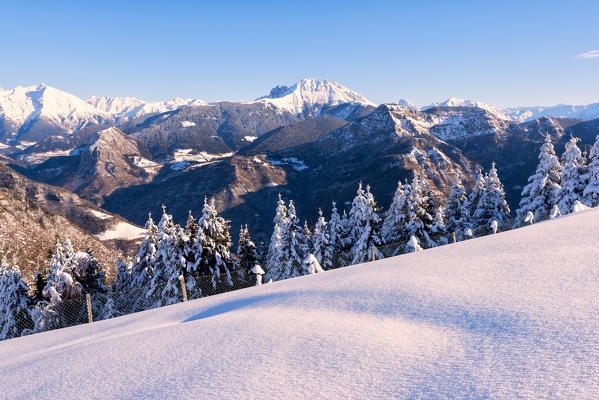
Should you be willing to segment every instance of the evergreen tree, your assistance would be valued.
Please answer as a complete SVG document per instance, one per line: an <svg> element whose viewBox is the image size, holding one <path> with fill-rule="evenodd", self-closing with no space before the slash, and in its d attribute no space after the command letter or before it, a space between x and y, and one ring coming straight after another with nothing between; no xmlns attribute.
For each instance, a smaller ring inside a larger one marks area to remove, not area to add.
<svg viewBox="0 0 599 400"><path fill-rule="evenodd" d="M341 253L343 248L342 242L343 232L344 231L341 218L336 207L336 203L332 201L332 209L330 221L327 225L328 243L327 247L329 255L337 254Z"/></svg>
<svg viewBox="0 0 599 400"><path fill-rule="evenodd" d="M528 178L528 183L522 191L519 205L520 207L517 211L517 223L520 224L529 212L533 212L535 219L548 215L551 209L556 202L557 197L560 187L562 167L555 153L554 147L548 134L538 156L539 161L535 173Z"/></svg>
<svg viewBox="0 0 599 400"><path fill-rule="evenodd" d="M577 144L580 139L572 137L566 145L562 160L563 170L561 176L561 188L558 193L557 199L557 203L562 214L567 214L572 212L574 203L581 200L586 184L586 172L585 159Z"/></svg>
<svg viewBox="0 0 599 400"><path fill-rule="evenodd" d="M430 238L433 229L434 219L432 215L434 212L430 198L427 194L428 191L426 187L416 175L410 186L406 201L407 209L407 220L405 226L404 238L409 238L414 235L419 241L419 243L423 243L430 247L436 245Z"/></svg>
<svg viewBox="0 0 599 400"><path fill-rule="evenodd" d="M378 259L383 257L377 247L382 246L382 240L380 234L380 219L377 213L377 205L368 185L364 198L367 200L365 206L359 201L355 203L360 207L366 207L358 211L355 215L360 215L353 220L362 223L361 235L357 241L354 250L354 257L351 264L355 264L369 260L371 256L371 249L375 248L375 255Z"/></svg>
<svg viewBox="0 0 599 400"><path fill-rule="evenodd" d="M383 222L382 233L383 240L388 244L397 243L404 240L405 226L408 217L407 214L407 204L406 200L410 189L409 185L405 185L398 181L398 185L388 212Z"/></svg>
<svg viewBox="0 0 599 400"><path fill-rule="evenodd" d="M150 212L148 215L148 220L145 225L146 232L132 267L130 288L139 288L146 287L150 282L153 276L153 264L157 248L158 236L158 227L155 225Z"/></svg>
<svg viewBox="0 0 599 400"><path fill-rule="evenodd" d="M45 273L40 272L40 270L36 270L34 281L34 289L32 297L32 300L34 304L45 300L43 293L43 290L47 283L47 272Z"/></svg>
<svg viewBox="0 0 599 400"><path fill-rule="evenodd" d="M55 246L49 265L49 272L46 279L46 286L49 287L53 286L56 280L58 271L61 269L65 261L64 248L60 241L59 237L56 238ZM45 288L43 294L45 298L49 298L49 294Z"/></svg>
<svg viewBox="0 0 599 400"><path fill-rule="evenodd" d="M183 234L182 229L174 224L172 216L167 214L165 206L163 206L163 214L158 226L157 246L153 264L153 275L148 289L146 293L146 297L154 299L154 306L159 307L177 302L180 289L177 282L173 283L173 279L178 279L185 265L183 255Z"/></svg>
<svg viewBox="0 0 599 400"><path fill-rule="evenodd" d="M484 177L481 170L479 170L475 181L475 185L472 192L469 197L470 213L471 218L471 222L475 227L479 225L477 220L476 222L474 216L478 207L480 200L484 194L486 177Z"/></svg>
<svg viewBox="0 0 599 400"><path fill-rule="evenodd" d="M214 289L222 274L224 274L226 282L231 287L233 283L231 277L230 271L236 268L236 264L230 254L231 242L229 222L220 216L216 210L214 199L209 201L205 198L202 216L198 222L199 228L203 233L202 250L202 256L200 260L198 269L202 275L212 275L212 282Z"/></svg>
<svg viewBox="0 0 599 400"><path fill-rule="evenodd" d="M258 256L254 242L251 239L249 231L246 225L241 227L239 236L237 254L239 261L240 269L246 274L250 274L251 270L258 264Z"/></svg>
<svg viewBox="0 0 599 400"><path fill-rule="evenodd" d="M266 275L266 279L279 280L285 279L305 274L303 262L305 257L308 253L308 248L302 233L302 229L299 224L293 201L290 201L287 213L286 223L280 228L275 225L277 235L275 238L281 245L277 248L278 254L277 264L270 265Z"/></svg>
<svg viewBox="0 0 599 400"><path fill-rule="evenodd" d="M8 269L7 265L4 261L0 267L0 340L17 337L20 336L23 330L28 330L33 328L33 323L28 312L28 308L31 304L32 300L28 293L30 289L22 278L18 265Z"/></svg>
<svg viewBox="0 0 599 400"><path fill-rule="evenodd" d="M108 291L107 287L105 286L106 278L104 271L96 258L95 258L93 249L87 247L83 253L85 262L81 263L81 271L78 277L76 277L77 281L81 283L83 293L86 294L103 293L107 293ZM75 257L71 258L75 260Z"/></svg>
<svg viewBox="0 0 599 400"><path fill-rule="evenodd" d="M344 210L341 218L341 222L342 232L340 238L341 247L340 252L345 252L347 253L351 251L352 245L352 237L351 239L352 228L350 219L347 214L346 210Z"/></svg>
<svg viewBox="0 0 599 400"><path fill-rule="evenodd" d="M279 194L275 216L273 222L274 222L273 235L272 233L266 260L267 271L266 276L267 279L272 279L272 275L279 275L278 271L282 270L284 261L283 250L284 242L286 235L287 226L288 222L287 213L288 212L284 202Z"/></svg>
<svg viewBox="0 0 599 400"><path fill-rule="evenodd" d="M313 233L310 229L308 225L307 220L305 220L304 225L302 230L302 234L304 238L308 251L308 252L312 252L313 250Z"/></svg>
<svg viewBox="0 0 599 400"><path fill-rule="evenodd" d="M330 244L330 237L326 222L321 209L319 209L319 216L314 229L313 240L313 253L319 264L327 269L332 266L332 261L331 257L333 254L333 250ZM338 213L336 218L339 218Z"/></svg>
<svg viewBox="0 0 599 400"><path fill-rule="evenodd" d="M117 272L115 285L115 290L123 291L128 289L131 285L132 276L131 271L132 265L129 260L125 261L119 258L117 264Z"/></svg>
<svg viewBox="0 0 599 400"><path fill-rule="evenodd" d="M599 135L598 135L592 148L589 155L588 173L586 178L587 184L583 192L583 203L590 207L595 207L599 205Z"/></svg>
<svg viewBox="0 0 599 400"><path fill-rule="evenodd" d="M464 187L460 179L458 177L451 189L450 194L447 199L445 208L446 228L446 232L455 232L457 238L462 239L466 237L466 231L473 228L470 222L470 204Z"/></svg>
<svg viewBox="0 0 599 400"><path fill-rule="evenodd" d="M436 244L448 244L445 236L447 234L446 223L446 219L443 207L437 207L434 212L433 223L431 227L431 233L436 236Z"/></svg>
<svg viewBox="0 0 599 400"><path fill-rule="evenodd" d="M366 197L365 192L362 187L362 182L359 182L359 186L352 204L349 215L349 222L351 229L349 236L349 247L353 250L360 239L369 221L368 201Z"/></svg>
<svg viewBox="0 0 599 400"><path fill-rule="evenodd" d="M499 178L495 166L494 162L485 180L483 195L480 200L476 211L475 212L474 219L479 222L479 226L484 226L488 228L493 221L501 222L506 220L509 218L510 210L506 200L505 199L505 192L502 184Z"/></svg>

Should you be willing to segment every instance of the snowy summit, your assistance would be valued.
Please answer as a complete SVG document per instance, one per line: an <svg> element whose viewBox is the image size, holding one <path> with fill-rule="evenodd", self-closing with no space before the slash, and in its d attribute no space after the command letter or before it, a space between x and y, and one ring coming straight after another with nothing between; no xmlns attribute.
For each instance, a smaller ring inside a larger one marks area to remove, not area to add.
<svg viewBox="0 0 599 400"><path fill-rule="evenodd" d="M307 78L289 87L282 85L277 86L271 90L270 94L256 99L256 101L268 103L294 114L301 114L307 110L318 115L322 109L336 106L341 104L356 103L368 106L377 106L358 93L343 86L335 82L327 80L318 80Z"/></svg>

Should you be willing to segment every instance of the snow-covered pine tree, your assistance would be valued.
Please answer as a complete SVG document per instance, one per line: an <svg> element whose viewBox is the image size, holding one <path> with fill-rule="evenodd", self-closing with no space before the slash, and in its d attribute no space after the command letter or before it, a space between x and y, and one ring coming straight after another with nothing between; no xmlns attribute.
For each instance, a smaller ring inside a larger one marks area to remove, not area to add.
<svg viewBox="0 0 599 400"><path fill-rule="evenodd" d="M422 251L423 250L421 246L420 245L418 238L412 235L406 244L405 248L407 253Z"/></svg>
<svg viewBox="0 0 599 400"><path fill-rule="evenodd" d="M349 213L349 222L351 229L349 236L349 245L353 253L355 247L362 236L369 219L368 201L362 186L362 182L360 180L358 189L352 202L352 206Z"/></svg>
<svg viewBox="0 0 599 400"><path fill-rule="evenodd" d="M266 279L273 279L274 276L279 276L282 272L284 268L283 246L286 235L288 221L287 214L287 208L280 194L279 195L274 220L273 219L274 226L266 259Z"/></svg>
<svg viewBox="0 0 599 400"><path fill-rule="evenodd" d="M304 220L304 225L302 230L302 234L308 250L307 251L311 253L313 249L313 233L309 228L307 220Z"/></svg>
<svg viewBox="0 0 599 400"><path fill-rule="evenodd" d="M562 156L562 164L563 168L561 176L561 188L558 193L556 200L560 210L564 215L573 212L574 203L581 200L587 182L586 181L587 176L586 171L585 159L577 144L578 138L572 137L566 144L564 152Z"/></svg>
<svg viewBox="0 0 599 400"><path fill-rule="evenodd" d="M430 238L434 221L432 204L427 193L426 185L422 183L418 177L414 176L406 199L407 215L407 219L405 227L404 237L409 238L412 236L418 238L420 244L424 244L428 247L432 247L436 244Z"/></svg>
<svg viewBox="0 0 599 400"><path fill-rule="evenodd" d="M240 268L244 273L249 275L252 269L258 262L258 256L256 246L252 240L248 229L246 224L245 226L241 226L238 243L237 254L239 261Z"/></svg>
<svg viewBox="0 0 599 400"><path fill-rule="evenodd" d="M119 291L123 291L128 289L131 285L131 281L132 277L131 270L132 265L129 261L125 261L120 257L117 262L117 272L115 285L114 289Z"/></svg>
<svg viewBox="0 0 599 400"><path fill-rule="evenodd" d="M153 264L157 248L158 234L158 228L155 224L151 216L151 212L148 215L148 220L145 225L146 232L137 254L131 271L131 279L130 288L140 288L148 286L153 276Z"/></svg>
<svg viewBox="0 0 599 400"><path fill-rule="evenodd" d="M33 322L30 317L28 309L32 302L29 292L29 287L22 278L18 265L16 265L9 269L4 261L0 269L0 340L21 336L22 330L29 330L33 329Z"/></svg>
<svg viewBox="0 0 599 400"><path fill-rule="evenodd" d="M332 255L341 253L343 248L342 242L343 230L342 221L340 216L336 207L336 203L332 201L332 209L330 221L327 225L328 242L327 251Z"/></svg>
<svg viewBox="0 0 599 400"><path fill-rule="evenodd" d="M470 222L470 204L464 186L463 186L460 178L458 176L451 189L450 194L447 199L445 207L446 231L451 233L455 232L457 238L461 240L466 237L466 231L473 228Z"/></svg>
<svg viewBox="0 0 599 400"><path fill-rule="evenodd" d="M58 271L62 268L65 260L64 253L64 248L60 241L60 237L56 237L55 247L49 264L49 272L46 278L46 286L43 292L43 296L47 299L51 296L46 292L46 287L50 287L53 286L56 280Z"/></svg>
<svg viewBox="0 0 599 400"><path fill-rule="evenodd" d="M436 207L433 219L433 223L431 227L431 232L434 236L433 238L434 242L438 245L443 245L448 243L448 240L446 236L447 232L446 225L446 218L444 213L444 209L441 207Z"/></svg>
<svg viewBox="0 0 599 400"><path fill-rule="evenodd" d="M495 166L494 161L490 170L485 180L484 191L474 215L474 219L482 226L489 228L492 221L496 221L499 223L508 219L510 214L510 210L505 197L505 192L502 184L499 178Z"/></svg>
<svg viewBox="0 0 599 400"><path fill-rule="evenodd" d="M556 155L550 136L546 135L545 141L540 150L538 157L539 161L535 173L528 178L528 184L522 189L521 198L517 212L517 224L521 224L529 211L533 212L535 220L548 215L556 201L560 187L562 169L561 165Z"/></svg>
<svg viewBox="0 0 599 400"><path fill-rule="evenodd" d="M163 293L173 274L173 269L182 269L181 261L182 251L182 241L180 242L182 230L174 224L172 216L166 212L166 208L163 204L163 214L158 225L158 233L157 238L156 251L152 265L153 269L153 274L150 284L146 293L146 297L153 299L155 307L171 304L172 298L169 291L163 295ZM169 285L169 290L172 289Z"/></svg>
<svg viewBox="0 0 599 400"><path fill-rule="evenodd" d="M107 293L109 289L105 286L106 280L105 273L95 256L92 248L86 248L84 252L76 253L78 255L85 255L85 262L80 265L81 270L79 272L79 276L73 274L75 279L80 283L81 283L83 294ZM70 259L77 259L74 256Z"/></svg>
<svg viewBox="0 0 599 400"><path fill-rule="evenodd" d="M398 243L404 240L405 226L407 219L407 209L406 200L409 193L410 187L408 184L403 184L398 180L398 185L388 212L384 220L382 230L382 237L386 244Z"/></svg>
<svg viewBox="0 0 599 400"><path fill-rule="evenodd" d="M472 224L475 228L479 223L474 218L475 213L478 208L478 204L484 193L485 189L485 185L486 177L483 175L481 170L479 170L476 177L475 184L473 190L470 194L468 200L470 208L470 220Z"/></svg>
<svg viewBox="0 0 599 400"><path fill-rule="evenodd" d="M215 289L217 282L221 280L221 275L224 274L226 283L230 286L233 284L230 271L236 268L236 263L230 254L231 242L229 221L227 221L218 214L213 197L209 202L205 197L203 212L198 224L200 229L203 233L202 251L202 256L198 265L199 272L203 275L212 275L212 283Z"/></svg>
<svg viewBox="0 0 599 400"><path fill-rule="evenodd" d="M370 191L370 186L367 186L364 196L366 200L365 209L360 210L361 219L356 218L355 221L361 221L362 225L361 234L354 248L354 257L352 261L352 264L368 261L371 257L371 249L374 249L376 258L382 258L383 256L378 249L382 245L382 241L380 233L381 227L381 222L377 212L377 206L374 197Z"/></svg>
<svg viewBox="0 0 599 400"><path fill-rule="evenodd" d="M587 169L587 174L586 181L588 182L583 192L582 202L590 207L595 207L599 205L599 135L598 135L592 148L589 155L589 163Z"/></svg>
<svg viewBox="0 0 599 400"><path fill-rule="evenodd" d="M34 283L32 299L33 303L35 304L41 301L44 301L45 299L43 295L43 290L47 283L47 276L48 272L44 273L37 269L34 278Z"/></svg>
<svg viewBox="0 0 599 400"><path fill-rule="evenodd" d="M340 253L342 252L349 253L351 252L352 244L352 240L351 236L352 232L352 228L350 219L347 214L345 208L341 217L341 221L342 233L340 237L341 249Z"/></svg>
<svg viewBox="0 0 599 400"><path fill-rule="evenodd" d="M309 254L309 248L306 242L306 239L303 234L297 216L294 203L291 199L289 202L287 232L287 239L286 247L283 254L286 256L286 276L278 279L300 276L303 275L303 268L302 263L307 255Z"/></svg>
<svg viewBox="0 0 599 400"><path fill-rule="evenodd" d="M321 209L319 209L319 216L314 229L313 238L313 254L321 266L325 267L327 269L332 266L332 249L330 243L329 229L327 229L327 222L326 222ZM339 218L338 213L336 218Z"/></svg>

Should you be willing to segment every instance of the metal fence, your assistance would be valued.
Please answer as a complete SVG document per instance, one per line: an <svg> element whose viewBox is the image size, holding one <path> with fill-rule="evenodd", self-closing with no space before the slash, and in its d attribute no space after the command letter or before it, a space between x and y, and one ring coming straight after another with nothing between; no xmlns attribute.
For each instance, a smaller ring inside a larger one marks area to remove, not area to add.
<svg viewBox="0 0 599 400"><path fill-rule="evenodd" d="M28 309L29 318L21 317L12 333L0 338L7 339L39 332L82 324L116 317L164 306L162 294L166 284L155 287L143 287L127 290L116 290L105 293L96 293L54 303L50 307L42 302ZM186 282L182 279L169 304L205 297L249 287L256 285L256 278L254 274L241 271L232 271L230 280L224 278L214 281L212 276L193 277ZM360 262L367 262L383 258L389 258L409 252L406 243L400 242L369 249ZM422 245L423 249L429 248L488 235L494 233L490 227L479 227L472 230L472 237L462 237L453 233L429 237L435 246ZM346 267L354 264L355 253L348 252L334 255L330 258L330 265L322 266L326 271ZM48 323L44 327L34 324L34 316L42 312L51 313ZM497 233L515 228L515 219L498 222ZM549 215L542 215L536 222L549 219ZM152 294L148 295L150 289Z"/></svg>

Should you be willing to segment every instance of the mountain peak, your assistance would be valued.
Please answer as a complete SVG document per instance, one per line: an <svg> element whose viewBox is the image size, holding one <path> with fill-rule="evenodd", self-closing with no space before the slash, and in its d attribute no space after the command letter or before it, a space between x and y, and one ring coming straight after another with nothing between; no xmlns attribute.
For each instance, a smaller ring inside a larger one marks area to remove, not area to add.
<svg viewBox="0 0 599 400"><path fill-rule="evenodd" d="M297 114L301 114L307 112L318 115L322 109L348 103L359 103L365 105L375 106L376 105L358 93L333 81L327 80L319 80L311 78L306 78L290 86L278 85L271 90L269 95L258 98L257 101L269 103L292 113Z"/></svg>

